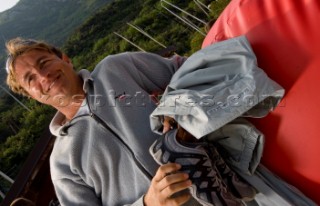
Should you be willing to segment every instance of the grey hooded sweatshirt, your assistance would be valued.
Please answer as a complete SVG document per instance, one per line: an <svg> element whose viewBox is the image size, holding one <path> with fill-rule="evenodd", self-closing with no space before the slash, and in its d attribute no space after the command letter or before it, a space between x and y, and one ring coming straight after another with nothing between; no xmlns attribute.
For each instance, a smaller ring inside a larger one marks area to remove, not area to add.
<svg viewBox="0 0 320 206"><path fill-rule="evenodd" d="M176 56L170 59L166 59L154 54L136 52L138 53L124 53L107 57L99 63L91 74L87 71L80 71L84 81L84 90L86 94L86 100L77 115L69 122L61 126L63 115L58 112L53 119L50 125L51 132L55 135L56 139L50 161L52 181L61 204L68 206L98 206L143 205L143 196L149 187L151 180L159 166L153 159L149 153L149 148L159 135L152 132L150 128L149 116L156 106L151 94L164 91L172 76L184 61L184 57ZM191 202L187 205L198 205Z"/></svg>

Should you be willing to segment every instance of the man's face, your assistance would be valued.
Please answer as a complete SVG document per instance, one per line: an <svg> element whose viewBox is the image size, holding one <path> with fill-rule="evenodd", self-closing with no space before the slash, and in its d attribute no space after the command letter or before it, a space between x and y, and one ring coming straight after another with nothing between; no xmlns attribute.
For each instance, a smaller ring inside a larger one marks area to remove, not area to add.
<svg viewBox="0 0 320 206"><path fill-rule="evenodd" d="M52 53L42 50L31 50L16 58L15 63L15 68L16 78L18 82L28 93L31 97L40 102L56 107L62 106L68 99L82 91L82 88L79 84L79 77L73 69L73 66L69 58L65 55L61 58Z"/></svg>

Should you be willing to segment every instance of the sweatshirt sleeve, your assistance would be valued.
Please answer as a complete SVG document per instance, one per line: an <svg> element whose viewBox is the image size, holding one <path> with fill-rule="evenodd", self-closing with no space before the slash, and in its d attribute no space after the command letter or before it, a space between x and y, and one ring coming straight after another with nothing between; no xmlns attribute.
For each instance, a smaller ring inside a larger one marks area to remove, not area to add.
<svg viewBox="0 0 320 206"><path fill-rule="evenodd" d="M85 205L96 206L102 206L101 199L98 198L95 194L93 190L87 186L83 184L79 184L79 183L70 179L64 178L65 179L61 179L53 181L53 183L55 187L55 191L61 205L76 206L81 206L79 205L87 206Z"/></svg>
<svg viewBox="0 0 320 206"><path fill-rule="evenodd" d="M144 201L143 203L144 196L141 197L133 203L131 204L127 204L123 206L144 206Z"/></svg>
<svg viewBox="0 0 320 206"><path fill-rule="evenodd" d="M136 72L139 77L138 81L140 85L150 93L159 88L164 91L165 87L166 88L175 72L179 69L186 59L187 58L175 55L170 58L165 58L155 54L149 53L140 52L130 53L130 57L134 66L133 68L137 71L132 70L132 72Z"/></svg>
<svg viewBox="0 0 320 206"><path fill-rule="evenodd" d="M175 55L170 58L165 58L159 55L151 53L141 52L126 52L120 54L108 56L98 64L93 73L93 75L98 75L102 73L107 74L109 81L112 81L111 84L116 85L118 81L122 84L126 84L131 86L135 84L139 86L143 90L150 94L157 93L161 93L165 90L171 79L173 75L180 67L184 62L188 58L177 55ZM105 70L103 72L100 70Z"/></svg>
<svg viewBox="0 0 320 206"><path fill-rule="evenodd" d="M106 205L102 203L100 198L98 198L92 189L85 185L79 184L69 179L62 179L60 180L54 182L54 183L57 196L61 205L74 206L103 206ZM143 200L143 196L139 198L132 204L126 204L122 206L144 206Z"/></svg>

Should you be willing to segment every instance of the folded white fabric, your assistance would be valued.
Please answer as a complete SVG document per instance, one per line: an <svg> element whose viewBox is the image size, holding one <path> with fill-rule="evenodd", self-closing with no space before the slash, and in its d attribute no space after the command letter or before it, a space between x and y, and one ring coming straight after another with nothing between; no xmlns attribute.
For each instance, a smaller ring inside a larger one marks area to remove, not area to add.
<svg viewBox="0 0 320 206"><path fill-rule="evenodd" d="M256 57L250 45L245 36L241 36L211 45L191 55L173 76L158 106L150 116L151 123L151 127L154 132L161 132L162 125L161 120L164 115L173 117L177 122L181 126L197 138L201 138L240 116L263 117L277 105L284 94L284 89L278 84L269 78L265 72L257 66Z"/></svg>

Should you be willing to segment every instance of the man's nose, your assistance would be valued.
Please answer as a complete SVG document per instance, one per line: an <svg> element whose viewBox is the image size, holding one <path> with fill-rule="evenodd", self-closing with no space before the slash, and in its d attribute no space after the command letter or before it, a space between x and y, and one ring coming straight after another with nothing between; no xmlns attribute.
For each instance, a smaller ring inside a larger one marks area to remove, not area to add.
<svg viewBox="0 0 320 206"><path fill-rule="evenodd" d="M38 74L40 83L43 85L47 83L49 81L51 74L49 71L39 70L38 69Z"/></svg>

